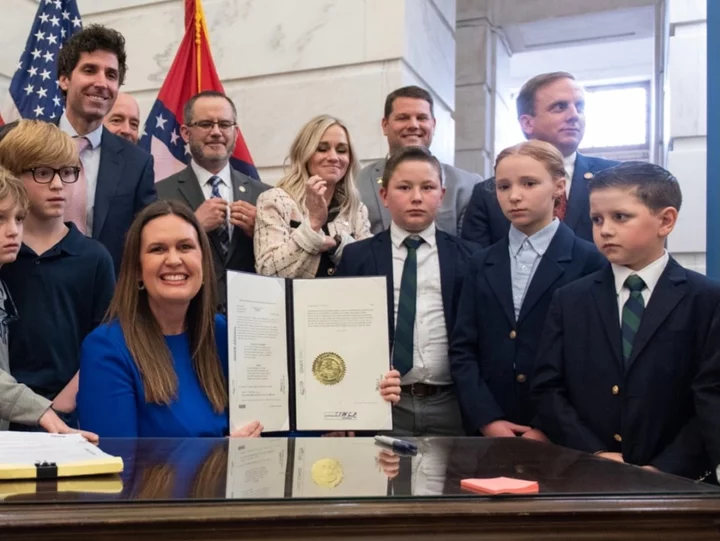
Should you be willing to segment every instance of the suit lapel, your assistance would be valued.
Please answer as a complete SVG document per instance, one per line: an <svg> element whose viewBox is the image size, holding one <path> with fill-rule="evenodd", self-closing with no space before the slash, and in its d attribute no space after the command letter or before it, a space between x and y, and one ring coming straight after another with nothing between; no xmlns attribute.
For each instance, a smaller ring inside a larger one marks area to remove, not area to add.
<svg viewBox="0 0 720 541"><path fill-rule="evenodd" d="M686 271L671 258L652 293L647 307L643 314L639 328L634 340L632 351L629 361L629 366L633 365L634 361L646 346L650 340L678 303L686 293Z"/></svg>
<svg viewBox="0 0 720 541"><path fill-rule="evenodd" d="M521 322L533 308L548 289L562 277L571 261L574 242L574 236L566 225L560 223L557 231L550 243L547 251L541 259L531 281L527 292L523 301L518 321Z"/></svg>
<svg viewBox="0 0 720 541"><path fill-rule="evenodd" d="M382 221L383 229L389 229L391 220L389 214L382 201L379 192L381 185L378 181L382 176L386 162L385 158L375 163L371 176L372 186L372 190L376 204L378 209L378 213Z"/></svg>
<svg viewBox="0 0 720 541"><path fill-rule="evenodd" d="M516 321L512 293L511 272L508 235L501 241L491 247L485 262L487 269L484 275L498 301L502 307L506 317L511 326L514 326Z"/></svg>
<svg viewBox="0 0 720 541"><path fill-rule="evenodd" d="M392 253L392 245L389 230L384 230L373 237L372 252L376 267L375 271L378 276L386 276L388 286L387 293L387 297L389 325L389 337L391 344L394 339L394 316L395 312L394 301L394 287Z"/></svg>
<svg viewBox="0 0 720 541"><path fill-rule="evenodd" d="M568 201L568 205L564 221L567 226L574 230L583 215L589 214L589 197L587 185L588 179L584 176L590 172L588 158L578 152L576 159Z"/></svg>
<svg viewBox="0 0 720 541"><path fill-rule="evenodd" d="M441 231L436 229L436 238L440 271L441 291L443 303L443 309L447 331L447 335L450 336L452 330L451 323L454 319L453 308L453 299L456 268L456 261L458 260L457 247L447 234Z"/></svg>
<svg viewBox="0 0 720 541"><path fill-rule="evenodd" d="M123 148L110 133L103 129L100 147L101 152L96 185L96 190L94 203L92 237L98 239L107 217L111 201L122 179L123 165L123 160L122 156Z"/></svg>
<svg viewBox="0 0 720 541"><path fill-rule="evenodd" d="M598 309L603 324L603 328L619 367L623 369L621 334L619 315L619 311L612 268L609 264L596 278L592 291L594 300Z"/></svg>

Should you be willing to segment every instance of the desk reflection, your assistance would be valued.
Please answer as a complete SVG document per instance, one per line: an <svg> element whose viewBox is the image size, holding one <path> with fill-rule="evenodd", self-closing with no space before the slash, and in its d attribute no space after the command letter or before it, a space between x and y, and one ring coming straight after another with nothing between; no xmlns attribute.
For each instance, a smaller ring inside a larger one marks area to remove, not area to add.
<svg viewBox="0 0 720 541"><path fill-rule="evenodd" d="M123 457L126 470L119 476L53 481L0 484L0 503L54 501L172 501L217 500L273 501L293 499L369 499L444 497L484 497L460 489L460 481L467 478L510 477L538 481L540 495L518 497L541 497L545 495L607 496L704 494L720 496L718 487L613 462L575 451L519 438L499 439L471 438L422 438L413 440L418 446L417 456L401 456L367 438L261 438L257 439L183 439L103 440L100 445L103 451Z"/></svg>

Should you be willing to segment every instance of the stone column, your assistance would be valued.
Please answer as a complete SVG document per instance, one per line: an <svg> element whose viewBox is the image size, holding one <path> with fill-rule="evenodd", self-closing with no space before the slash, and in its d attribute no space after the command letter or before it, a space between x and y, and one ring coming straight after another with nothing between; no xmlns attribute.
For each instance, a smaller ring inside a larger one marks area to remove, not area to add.
<svg viewBox="0 0 720 541"><path fill-rule="evenodd" d="M237 104L241 129L263 180L273 183L279 178L291 141L301 126L314 115L324 113L335 115L347 122L361 161L374 160L386 156L387 148L380 126L385 96L400 85L419 84L430 90L436 100L437 131L432 150L444 161L452 163L454 157L455 57L455 0L204 0L213 55L226 91ZM166 75L183 34L184 1L154 0L77 0L84 24L100 23L122 32L127 41L129 71L124 89L138 99L143 115L147 114ZM8 83L27 37L36 6L26 0L4 0L0 34L0 86Z"/></svg>

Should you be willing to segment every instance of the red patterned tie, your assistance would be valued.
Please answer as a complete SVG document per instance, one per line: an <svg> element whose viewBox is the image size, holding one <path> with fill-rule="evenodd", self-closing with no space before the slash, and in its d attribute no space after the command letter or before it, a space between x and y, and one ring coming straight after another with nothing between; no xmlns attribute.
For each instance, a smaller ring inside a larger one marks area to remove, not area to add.
<svg viewBox="0 0 720 541"><path fill-rule="evenodd" d="M66 206L64 220L73 222L84 235L87 228L87 186L84 167L81 159L79 179L74 183L66 186L68 194L68 198ZM75 137L73 139L80 154L89 147L89 141L84 137Z"/></svg>
<svg viewBox="0 0 720 541"><path fill-rule="evenodd" d="M554 209L554 216L560 219L561 221L564 220L566 213L568 202L566 193L563 191L561 196L558 201Z"/></svg>

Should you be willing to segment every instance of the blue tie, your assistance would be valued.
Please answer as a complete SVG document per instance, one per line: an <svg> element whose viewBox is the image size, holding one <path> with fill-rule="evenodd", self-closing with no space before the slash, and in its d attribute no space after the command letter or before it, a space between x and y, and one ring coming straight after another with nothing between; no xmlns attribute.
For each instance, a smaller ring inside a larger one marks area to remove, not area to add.
<svg viewBox="0 0 720 541"><path fill-rule="evenodd" d="M413 362L414 329L416 310L417 288L417 249L425 241L421 239L412 239L408 237L403 242L407 250L407 256L403 268L398 305L398 311L394 342L392 364L403 376L413 368Z"/></svg>
<svg viewBox="0 0 720 541"><path fill-rule="evenodd" d="M623 306L622 315L622 334L623 356L626 369L631 355L635 337L640 325L641 320L645 307L642 291L646 285L642 278L636 275L630 275L626 280L624 284L630 291L630 296Z"/></svg>
<svg viewBox="0 0 720 541"><path fill-rule="evenodd" d="M221 249L221 256L224 261L227 257L229 246L229 234L227 221L223 221L223 223L211 234L215 234L220 243ZM220 193L219 188L222 182L221 178L214 175L208 181L212 187L212 197L222 199L222 195Z"/></svg>

